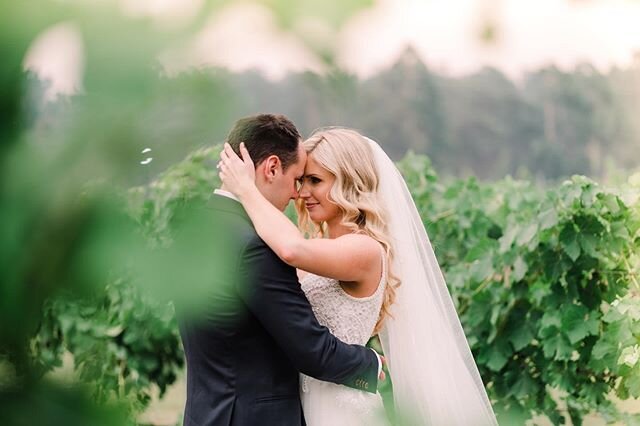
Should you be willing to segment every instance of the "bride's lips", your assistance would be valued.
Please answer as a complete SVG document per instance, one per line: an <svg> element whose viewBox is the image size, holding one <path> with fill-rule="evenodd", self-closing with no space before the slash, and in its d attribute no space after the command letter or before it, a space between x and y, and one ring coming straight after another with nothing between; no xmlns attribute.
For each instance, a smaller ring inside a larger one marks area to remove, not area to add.
<svg viewBox="0 0 640 426"><path fill-rule="evenodd" d="M310 210L316 206L320 204L318 203L308 203L306 204L305 205L307 210Z"/></svg>

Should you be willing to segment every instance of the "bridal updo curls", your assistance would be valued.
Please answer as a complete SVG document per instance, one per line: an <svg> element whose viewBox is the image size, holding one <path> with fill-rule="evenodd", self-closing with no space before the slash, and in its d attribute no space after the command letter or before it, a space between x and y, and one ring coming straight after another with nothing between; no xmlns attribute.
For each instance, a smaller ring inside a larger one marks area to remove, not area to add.
<svg viewBox="0 0 640 426"><path fill-rule="evenodd" d="M379 242L386 252L386 286L381 311L373 333L378 333L386 316L390 314L390 308L395 300L396 289L401 281L392 273L391 268L394 252L388 233L387 224L387 212L378 197L378 175L372 150L367 139L354 130L343 128L324 128L313 133L303 144L308 155L313 154L315 161L336 177L329 194L329 201L337 205L342 213L342 224L353 232L367 235ZM296 204L298 216L298 225L302 232L311 237L327 236L326 223L315 223L310 219L303 200L299 199Z"/></svg>

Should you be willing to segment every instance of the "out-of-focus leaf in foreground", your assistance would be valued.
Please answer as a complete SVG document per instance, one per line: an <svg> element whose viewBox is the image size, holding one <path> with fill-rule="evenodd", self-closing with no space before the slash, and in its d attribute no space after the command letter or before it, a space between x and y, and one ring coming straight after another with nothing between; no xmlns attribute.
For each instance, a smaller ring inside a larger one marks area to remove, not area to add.
<svg viewBox="0 0 640 426"><path fill-rule="evenodd" d="M191 19L179 25L160 25L151 15L126 13L122 1L36 1L0 3L0 249L0 413L9 424L124 425L120 410L101 409L88 401L87 392L96 402L122 402L129 411L141 410L150 401L150 389L156 385L162 394L178 375L183 364L172 301L187 309L210 308L206 298L220 265L230 262L220 244L226 238L202 205L217 182L210 161L217 153L210 149L196 150L187 160L158 175L165 167L197 148L211 144L233 113L234 99L224 77L193 73L176 83L159 66L158 57L170 47L185 43L205 25L209 17L231 1L205 0ZM40 81L22 68L31 45L45 32L60 24L72 26L81 43L82 59L78 94L47 101L42 96L49 83ZM59 366L66 351L73 355L75 374L69 385L43 379L44 374ZM313 2L331 26L344 21L363 1L329 7ZM267 3L280 22L294 22L303 13L296 1ZM75 389L76 381L85 386Z"/></svg>

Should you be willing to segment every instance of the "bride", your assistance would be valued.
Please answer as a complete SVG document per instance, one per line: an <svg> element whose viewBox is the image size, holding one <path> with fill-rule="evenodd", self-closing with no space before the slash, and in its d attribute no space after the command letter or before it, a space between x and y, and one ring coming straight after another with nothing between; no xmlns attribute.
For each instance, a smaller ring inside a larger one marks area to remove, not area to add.
<svg viewBox="0 0 640 426"><path fill-rule="evenodd" d="M282 260L299 270L301 286L310 302L318 321L344 342L364 345L374 334L380 337L392 384L396 412L404 423L420 425L497 425L495 417L422 222L404 181L391 160L376 143L353 130L341 128L329 128L316 132L303 143L308 155L304 176L299 183L299 197L296 204L300 231L283 214L263 197L254 184L255 169L247 150L241 145L241 160L227 143L221 154L220 174L225 186L239 198L260 236ZM301 399L306 423L310 426L387 424L380 394L373 394L301 376Z"/></svg>

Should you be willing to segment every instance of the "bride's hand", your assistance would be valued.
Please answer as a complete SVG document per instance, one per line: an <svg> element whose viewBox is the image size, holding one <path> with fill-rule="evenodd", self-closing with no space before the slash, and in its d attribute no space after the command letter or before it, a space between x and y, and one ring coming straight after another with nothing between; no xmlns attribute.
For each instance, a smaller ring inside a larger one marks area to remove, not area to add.
<svg viewBox="0 0 640 426"><path fill-rule="evenodd" d="M226 189L235 195L240 197L255 187L255 166L243 142L239 147L242 159L236 154L228 143L225 143L222 151L220 154L219 175Z"/></svg>

